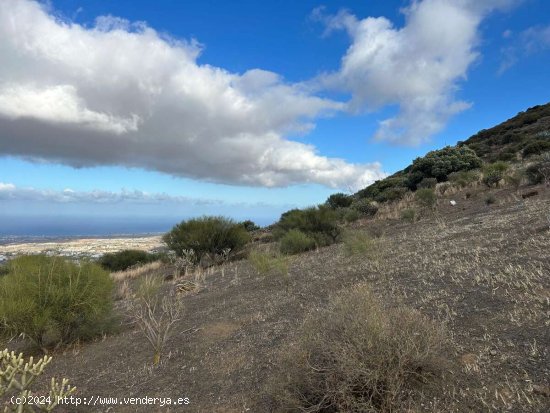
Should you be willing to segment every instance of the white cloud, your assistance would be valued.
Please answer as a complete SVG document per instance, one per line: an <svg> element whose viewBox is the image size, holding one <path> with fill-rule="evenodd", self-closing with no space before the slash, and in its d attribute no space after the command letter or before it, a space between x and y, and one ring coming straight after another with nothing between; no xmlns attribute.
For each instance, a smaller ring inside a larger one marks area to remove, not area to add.
<svg viewBox="0 0 550 413"><path fill-rule="evenodd" d="M468 69L476 59L480 22L493 9L509 7L518 1L512 0L418 0L403 10L407 21L402 28L397 28L385 17L359 19L346 11L333 16L321 16L329 31L345 29L353 41L342 60L339 72L322 76L320 82L327 87L342 89L350 92L352 96L349 106L350 111L375 110L390 105L398 104L399 111L395 116L381 121L374 138L397 143L417 144L427 141L431 135L441 131L451 117L469 107L470 103L456 99L455 95L461 81L466 78Z"/></svg>
<svg viewBox="0 0 550 413"><path fill-rule="evenodd" d="M378 164L352 164L340 159L329 158L319 155L314 147L285 138L291 133L303 133L313 128L315 118L329 115L344 108L342 103L312 95L303 85L287 83L277 74L257 69L241 74L231 73L221 68L196 63L202 47L195 41L185 42L163 37L143 23L133 23L110 16L99 17L92 28L55 18L43 5L31 0L1 0L0 5L0 153L69 164L74 166L119 165L149 169L209 181L248 185L279 186L310 182L335 187L360 187L385 175Z"/></svg>
<svg viewBox="0 0 550 413"><path fill-rule="evenodd" d="M550 25L546 26L537 26L531 27L515 35L509 30L504 33L510 33L505 38L510 39L511 43L502 49L502 61L498 71L500 75L516 64L521 58L550 49Z"/></svg>
<svg viewBox="0 0 550 413"><path fill-rule="evenodd" d="M150 193L138 190L129 190L123 189L118 192L98 190L88 191L78 191L68 188L61 191L57 190L43 189L28 187L21 188L11 183L4 183L0 182L0 200L23 201L34 201L60 203L110 204L121 203L148 204L169 203L180 204L201 205L222 204L221 200L195 198L180 196L174 196L163 193Z"/></svg>

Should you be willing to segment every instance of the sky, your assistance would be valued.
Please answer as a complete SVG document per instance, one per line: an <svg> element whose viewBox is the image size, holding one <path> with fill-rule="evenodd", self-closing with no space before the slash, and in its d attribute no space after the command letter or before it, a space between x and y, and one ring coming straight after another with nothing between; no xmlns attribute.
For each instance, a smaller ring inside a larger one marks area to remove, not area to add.
<svg viewBox="0 0 550 413"><path fill-rule="evenodd" d="M68 225L101 228L119 222L118 230L164 230L182 219L206 214L225 215L239 220L249 218L263 225L273 222L287 209L319 204L333 192L352 192L405 167L427 151L452 144L497 124L534 105L547 103L550 60L550 4L545 0L465 0L259 1L91 0L1 0L0 5L0 234L54 232Z"/></svg>

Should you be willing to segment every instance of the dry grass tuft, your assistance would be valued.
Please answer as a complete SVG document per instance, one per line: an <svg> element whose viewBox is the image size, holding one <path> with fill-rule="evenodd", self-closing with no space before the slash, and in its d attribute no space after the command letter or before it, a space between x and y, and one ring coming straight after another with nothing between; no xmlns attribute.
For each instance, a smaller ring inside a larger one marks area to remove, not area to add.
<svg viewBox="0 0 550 413"><path fill-rule="evenodd" d="M162 265L162 261L155 261L150 263L136 267L134 267L124 271L120 271L111 273L112 279L116 281L120 281L128 279L134 279L143 275L159 269Z"/></svg>
<svg viewBox="0 0 550 413"><path fill-rule="evenodd" d="M441 326L427 319L414 310L407 308L385 308L374 296L365 284L360 284L332 299L328 308L315 312L305 321L296 346L288 351L281 375L283 379L272 388L280 411L326 412L354 412L397 411L409 405L421 391L422 385L440 373L441 357L446 341L446 332Z"/></svg>

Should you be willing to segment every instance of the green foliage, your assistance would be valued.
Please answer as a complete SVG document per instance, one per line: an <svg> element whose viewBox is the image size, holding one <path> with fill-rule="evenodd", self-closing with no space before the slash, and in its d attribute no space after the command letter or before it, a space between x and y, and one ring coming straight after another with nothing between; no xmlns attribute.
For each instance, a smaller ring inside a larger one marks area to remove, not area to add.
<svg viewBox="0 0 550 413"><path fill-rule="evenodd" d="M464 171L455 172L451 173L448 177L449 181L458 186L464 188L470 184L478 181L480 177L478 172L474 170Z"/></svg>
<svg viewBox="0 0 550 413"><path fill-rule="evenodd" d="M376 243L367 232L363 231L348 231L343 235L344 250L348 256L358 255L365 256L369 258L373 258L376 247Z"/></svg>
<svg viewBox="0 0 550 413"><path fill-rule="evenodd" d="M113 297L113 282L108 273L99 266L90 262L84 262L79 265L57 258L40 255L36 256L22 256L9 262L9 273L0 279L0 322L8 335L23 334L35 344L43 348L50 344L69 343L82 339L88 339L104 332L110 326Z"/></svg>
<svg viewBox="0 0 550 413"><path fill-rule="evenodd" d="M280 249L281 253L289 255L296 254L310 250L314 249L316 244L315 240L309 236L299 230L295 229L291 229L284 234L280 239Z"/></svg>
<svg viewBox="0 0 550 413"><path fill-rule="evenodd" d="M484 176L482 182L489 187L494 186L498 186L499 182L503 179L505 174L509 167L508 163L501 161L500 161L487 165L483 168L483 172Z"/></svg>
<svg viewBox="0 0 550 413"><path fill-rule="evenodd" d="M156 254L152 254L141 250L124 250L117 252L104 254L98 261L103 268L111 272L122 271L134 266L141 265L158 260L160 256Z"/></svg>
<svg viewBox="0 0 550 413"><path fill-rule="evenodd" d="M330 195L326 202L326 205L333 209L344 208L348 207L352 204L353 198L350 196L343 193L338 193Z"/></svg>
<svg viewBox="0 0 550 413"><path fill-rule="evenodd" d="M193 250L199 260L207 254L212 255L221 255L228 249L233 253L240 251L250 240L250 236L244 226L230 219L222 217L205 216L184 221L173 227L171 231L164 235L163 239L170 249L180 256L187 250Z"/></svg>
<svg viewBox="0 0 550 413"><path fill-rule="evenodd" d="M284 256L277 253L273 253L266 251L253 250L247 258L259 275L265 275L272 273L285 277L288 277L289 263L289 257Z"/></svg>
<svg viewBox="0 0 550 413"><path fill-rule="evenodd" d="M383 202L390 199L395 197L394 189L397 189L397 193L404 190L406 186L405 178L402 176L394 176L383 179L376 181L369 186L359 191L355 194L360 198L366 198L380 202Z"/></svg>
<svg viewBox="0 0 550 413"><path fill-rule="evenodd" d="M524 157L528 157L528 156L541 154L547 151L550 151L550 140L537 140L530 143L524 147L523 152L522 152Z"/></svg>
<svg viewBox="0 0 550 413"><path fill-rule="evenodd" d="M339 208L337 211L340 223L341 222L343 222L348 223L357 221L361 216L361 214L356 210L351 207L347 207L349 208Z"/></svg>
<svg viewBox="0 0 550 413"><path fill-rule="evenodd" d="M245 228L247 232L252 232L260 229L260 227L250 220L246 220L240 223Z"/></svg>
<svg viewBox="0 0 550 413"><path fill-rule="evenodd" d="M417 203L424 207L429 208L434 208L436 204L437 198L434 190L427 188L420 188L415 193L415 199Z"/></svg>
<svg viewBox="0 0 550 413"><path fill-rule="evenodd" d="M274 235L276 239L280 239L289 231L293 229L299 230L314 240L317 246L324 246L329 245L337 241L341 231L338 225L338 214L333 210L327 206L321 205L322 206L306 208L302 210L296 209L288 211L282 214L280 220L275 226L274 231Z"/></svg>
<svg viewBox="0 0 550 413"><path fill-rule="evenodd" d="M422 189L426 188L429 189L433 189L436 187L437 183L437 179L435 178L429 178L427 177L422 179L417 186L417 188Z"/></svg>
<svg viewBox="0 0 550 413"><path fill-rule="evenodd" d="M60 400L71 395L77 389L70 386L68 380L64 378L60 383L53 378L49 384L48 393L44 394L38 399L40 403L36 403L35 398L36 394L32 391L31 387L37 378L42 375L45 369L50 363L53 358L46 356L34 361L33 357L27 360L23 359L23 354L16 354L6 349L0 352L0 402L2 397L6 400L11 399L15 402L6 405L4 409L4 413L12 412L17 413L30 413L38 411L49 412L53 411L58 405Z"/></svg>
<svg viewBox="0 0 550 413"><path fill-rule="evenodd" d="M355 201L352 205L352 208L357 211L361 214L370 217L375 216L378 210L378 206L375 203L368 199L362 198L364 199L359 199Z"/></svg>
<svg viewBox="0 0 550 413"><path fill-rule="evenodd" d="M410 173L421 172L423 177L435 178L440 182L447 180L449 174L464 170L470 170L478 168L482 165L481 159L477 156L475 152L466 146L456 147L452 147L448 146L440 150L431 151L425 157L414 159Z"/></svg>
<svg viewBox="0 0 550 413"><path fill-rule="evenodd" d="M406 209L404 209L401 213L401 218L402 220L413 223L416 217L416 212L414 209L410 208Z"/></svg>

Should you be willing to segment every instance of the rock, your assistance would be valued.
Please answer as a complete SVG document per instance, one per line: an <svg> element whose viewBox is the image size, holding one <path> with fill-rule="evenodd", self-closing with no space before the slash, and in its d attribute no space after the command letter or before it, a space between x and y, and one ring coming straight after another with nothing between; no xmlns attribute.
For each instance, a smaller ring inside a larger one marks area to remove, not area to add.
<svg viewBox="0 0 550 413"><path fill-rule="evenodd" d="M452 206L454 206L458 203L454 200L450 200L450 205Z"/></svg>
<svg viewBox="0 0 550 413"><path fill-rule="evenodd" d="M527 192L521 195L523 199L524 199L538 195L538 191L534 190L533 191Z"/></svg>

